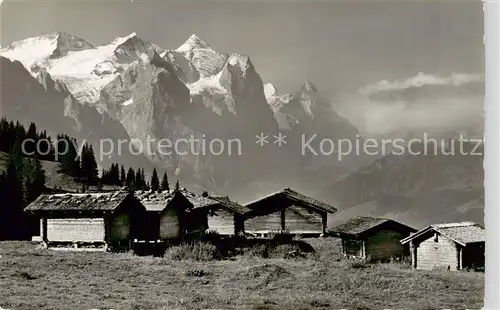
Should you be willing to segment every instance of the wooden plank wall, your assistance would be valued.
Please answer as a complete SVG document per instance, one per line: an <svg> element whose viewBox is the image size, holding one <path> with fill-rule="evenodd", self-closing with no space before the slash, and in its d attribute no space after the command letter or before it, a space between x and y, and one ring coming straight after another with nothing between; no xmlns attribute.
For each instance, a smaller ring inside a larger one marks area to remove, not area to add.
<svg viewBox="0 0 500 310"><path fill-rule="evenodd" d="M401 257L404 255L404 251L405 247L399 241L407 236L399 232L394 231L389 229L384 229L378 231L372 235L368 236L365 241L365 246L366 256L370 255L369 256L373 259L387 259L393 257Z"/></svg>
<svg viewBox="0 0 500 310"><path fill-rule="evenodd" d="M129 238L130 236L132 220L131 219L131 215L128 213L118 213L111 218L109 222L109 236L112 241L124 240Z"/></svg>
<svg viewBox="0 0 500 310"><path fill-rule="evenodd" d="M293 205L286 208L285 213L285 229L293 234L310 233L323 233L322 215L316 212L310 210L303 207Z"/></svg>
<svg viewBox="0 0 500 310"><path fill-rule="evenodd" d="M434 237L432 234L428 239L424 240L417 248L417 269L435 269L433 268L446 269L449 265L451 270L456 270L458 265L457 247L453 241L443 235L439 235L437 241L434 241Z"/></svg>
<svg viewBox="0 0 500 310"><path fill-rule="evenodd" d="M363 241L352 239L347 238L343 238L342 241L343 254L350 256L363 257Z"/></svg>
<svg viewBox="0 0 500 310"><path fill-rule="evenodd" d="M228 210L222 209L214 210L214 212L208 214L208 226L209 230L217 231L220 235L234 235L235 231L234 214Z"/></svg>
<svg viewBox="0 0 500 310"><path fill-rule="evenodd" d="M267 215L259 216L247 219L245 222L245 232L250 233L268 233L274 231L281 231L281 210L277 211Z"/></svg>
<svg viewBox="0 0 500 310"><path fill-rule="evenodd" d="M178 213L175 208L166 208L160 215L160 228L159 226L160 239L175 239L180 237L180 221Z"/></svg>
<svg viewBox="0 0 500 310"><path fill-rule="evenodd" d="M82 241L83 242L99 242L104 241L105 235L105 226L103 218L68 218L66 219L47 219L47 238L49 242L53 241L64 242Z"/></svg>

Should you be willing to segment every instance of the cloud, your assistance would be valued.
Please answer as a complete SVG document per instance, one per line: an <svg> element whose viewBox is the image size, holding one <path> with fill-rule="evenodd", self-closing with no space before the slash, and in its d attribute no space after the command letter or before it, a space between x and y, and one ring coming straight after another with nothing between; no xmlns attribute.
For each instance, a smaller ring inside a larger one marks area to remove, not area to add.
<svg viewBox="0 0 500 310"><path fill-rule="evenodd" d="M481 135L484 130L484 87L483 76L479 74L462 74L456 73L445 77L420 73L416 76L397 81L381 81L361 88L353 94L342 95L336 98L332 102L337 112L351 121L366 136L404 136L409 132L421 134L425 132L431 134L461 133L471 136Z"/></svg>
<svg viewBox="0 0 500 310"><path fill-rule="evenodd" d="M466 74L454 73L447 77L440 77L438 76L425 74L421 72L417 75L408 79L391 82L384 80L362 88L358 92L369 96L381 92L403 90L411 88L418 88L428 86L461 86L465 84L483 82L483 75L479 74Z"/></svg>

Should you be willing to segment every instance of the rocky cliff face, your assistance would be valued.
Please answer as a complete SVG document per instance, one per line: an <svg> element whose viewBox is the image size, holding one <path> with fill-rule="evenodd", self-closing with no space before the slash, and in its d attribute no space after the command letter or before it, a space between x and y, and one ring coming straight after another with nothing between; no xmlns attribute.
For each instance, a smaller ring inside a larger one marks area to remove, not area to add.
<svg viewBox="0 0 500 310"><path fill-rule="evenodd" d="M304 169L314 161L300 153L301 135L318 133L329 138L353 138L357 130L334 112L311 82L306 82L295 95L272 95L281 98L273 100L249 57L244 55L219 53L195 35L175 50L164 49L142 40L134 33L122 38L117 38L107 45L94 46L82 39L70 35L58 33L17 42L0 51L0 55L20 61L47 94L47 101L61 102L56 106L47 102L36 108L54 111L51 116L39 117L42 124L52 131L77 134L87 136L116 139L123 137L131 141L134 147L130 152L139 150L154 165L176 172L177 178L186 179L209 189L233 189L257 180L270 179L280 182L306 179L308 172ZM155 148L159 140L166 139L172 143L189 138L206 140L205 150L200 143L192 150L186 142L175 152L161 155ZM281 147L273 145L273 135L286 130L290 142ZM211 154L209 142L219 140L225 149L218 155ZM269 145L263 147L254 142L260 133L267 134ZM335 161L328 157L324 164L335 168ZM25 117L20 113L9 112L15 119ZM153 141L153 150L145 149L149 141ZM229 139L237 140L230 151ZM65 125L56 126L59 121ZM283 96L290 100L280 100ZM47 123L49 117L55 118Z"/></svg>
<svg viewBox="0 0 500 310"><path fill-rule="evenodd" d="M128 135L122 125L107 114L101 114L94 108L81 105L68 90L65 85L54 79L43 69L38 72L36 79L26 70L20 62L11 60L0 56L1 80L0 106L2 107L0 117L6 117L12 120L17 120L26 125L35 122L40 130L46 130L54 139L59 133L64 133L74 137L80 141L85 140L91 143L98 149L101 137L110 137L115 140L128 139ZM124 149L120 154L116 153L104 157L100 164L106 167L112 162L120 161L126 165L151 167L148 161L142 156L133 156L128 149Z"/></svg>

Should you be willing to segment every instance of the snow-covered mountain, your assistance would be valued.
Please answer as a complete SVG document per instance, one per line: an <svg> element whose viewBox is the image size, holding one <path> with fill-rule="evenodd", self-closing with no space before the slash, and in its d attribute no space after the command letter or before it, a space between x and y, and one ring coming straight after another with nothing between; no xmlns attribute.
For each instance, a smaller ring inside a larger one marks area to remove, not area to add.
<svg viewBox="0 0 500 310"><path fill-rule="evenodd" d="M43 69L39 71L36 79L26 70L20 62L11 60L0 56L0 108L0 117L4 116L11 120L16 120L26 125L35 122L39 129L45 129L54 139L59 133L64 133L76 138L80 142L84 139L98 148L101 137L107 137L116 140L130 138L122 124L111 117L106 113L100 114L95 108L82 105L68 90L64 84L54 79ZM152 166L144 156L134 156L128 149L124 149L120 154L114 153L102 158L101 164L106 167L112 162L121 161L128 165L147 168Z"/></svg>
<svg viewBox="0 0 500 310"><path fill-rule="evenodd" d="M172 154L166 155L144 152L145 156L157 166L174 170L180 178L188 178L207 187L235 186L261 178L276 177L286 180L292 180L299 175L302 168L311 165L311 158L304 158L298 150L301 134L318 132L325 136L348 138L353 138L357 131L348 121L338 116L312 83L307 82L294 94L279 94L270 83L265 85L249 57L238 53L220 53L194 34L176 49L166 49L141 39L135 33L114 39L108 44L95 46L81 38L59 32L15 42L0 50L0 56L20 62L33 78L67 95L65 107L44 103L44 109L56 112L51 117L72 121L76 132L94 131L95 125L106 118L122 127L130 139L145 145L148 139L158 140L167 138L174 141L180 138L199 137L224 140L238 137L243 148L242 154L220 156L192 154ZM255 144L255 136L260 133L272 135L285 130L290 136L291 142L283 148L264 148ZM92 112L94 116L82 118L81 113L67 108L68 104ZM48 129L67 130L67 126L50 128L52 122L43 122ZM109 137L105 124L99 134L103 137ZM60 110L64 110L63 117L58 116ZM28 117L30 111L22 110ZM327 162L336 161L328 157Z"/></svg>
<svg viewBox="0 0 500 310"><path fill-rule="evenodd" d="M44 68L53 78L65 84L78 101L88 104L95 103L99 98L100 90L128 67L131 61L138 59L147 61L154 55L154 45L144 43L133 33L127 36L114 39L110 44L95 47L81 38L61 32L30 38L13 43L0 51L0 55L11 59L20 61L31 74L35 76Z"/></svg>

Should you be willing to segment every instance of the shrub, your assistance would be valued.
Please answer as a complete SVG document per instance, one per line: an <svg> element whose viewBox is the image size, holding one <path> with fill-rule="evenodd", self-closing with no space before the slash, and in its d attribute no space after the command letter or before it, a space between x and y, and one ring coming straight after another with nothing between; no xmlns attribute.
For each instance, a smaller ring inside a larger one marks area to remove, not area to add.
<svg viewBox="0 0 500 310"><path fill-rule="evenodd" d="M242 249L241 254L248 257L269 258L278 258L286 259L304 257L308 255L296 244L276 244L269 242L262 244L254 244Z"/></svg>
<svg viewBox="0 0 500 310"><path fill-rule="evenodd" d="M191 277L202 277L210 274L210 273L202 269L190 269L185 272L185 274L186 276Z"/></svg>
<svg viewBox="0 0 500 310"><path fill-rule="evenodd" d="M368 266L368 264L364 261L353 261L349 263L350 268L355 269L360 269L367 268Z"/></svg>
<svg viewBox="0 0 500 310"><path fill-rule="evenodd" d="M218 260L222 258L220 253L216 246L206 242L196 242L191 244L183 244L178 246L174 246L168 249L165 254L165 258L173 260L188 260L205 261Z"/></svg>
<svg viewBox="0 0 500 310"><path fill-rule="evenodd" d="M371 259L369 255L367 258L363 259L349 259L347 262L348 268L355 269L361 269L368 268L372 265L370 265Z"/></svg>
<svg viewBox="0 0 500 310"><path fill-rule="evenodd" d="M245 256L249 257L268 258L269 256L269 246L266 244L258 244L251 246L242 249L242 255Z"/></svg>
<svg viewBox="0 0 500 310"><path fill-rule="evenodd" d="M201 239L203 241L205 241L213 243L217 243L221 238L220 234L216 231L212 230L208 230L202 234Z"/></svg>
<svg viewBox="0 0 500 310"><path fill-rule="evenodd" d="M302 250L297 244L280 244L269 249L269 257L274 258L282 258L286 259L293 258L305 257L306 255Z"/></svg>

